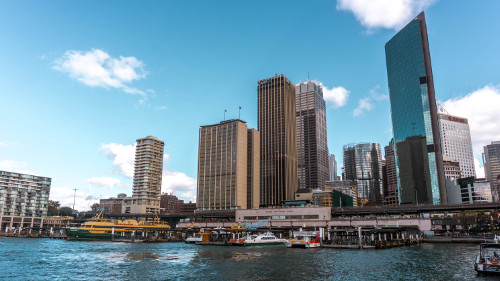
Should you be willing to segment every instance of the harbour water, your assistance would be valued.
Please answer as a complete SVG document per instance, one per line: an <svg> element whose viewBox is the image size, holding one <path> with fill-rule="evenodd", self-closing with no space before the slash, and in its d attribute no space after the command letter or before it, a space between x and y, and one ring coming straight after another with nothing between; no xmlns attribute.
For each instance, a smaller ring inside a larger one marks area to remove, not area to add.
<svg viewBox="0 0 500 281"><path fill-rule="evenodd" d="M0 279L7 280L498 280L497 276L478 276L473 269L473 261L478 251L478 244L424 244L381 250L315 249L289 249L284 246L244 247L205 246L180 243L134 243L88 242L42 239L4 238L0 236Z"/></svg>

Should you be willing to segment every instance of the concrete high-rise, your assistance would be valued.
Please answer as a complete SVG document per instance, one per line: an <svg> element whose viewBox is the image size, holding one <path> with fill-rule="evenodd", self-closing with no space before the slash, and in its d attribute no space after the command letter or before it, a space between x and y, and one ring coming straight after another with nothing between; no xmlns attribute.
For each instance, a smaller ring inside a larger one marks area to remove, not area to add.
<svg viewBox="0 0 500 281"><path fill-rule="evenodd" d="M263 206L273 206L280 205L283 200L294 200L294 194L298 187L297 164L296 110L296 103L295 86L288 78L283 75L276 75L276 76L264 79L258 81L258 129L260 133L260 167L261 171L260 176L260 204Z"/></svg>
<svg viewBox="0 0 500 281"><path fill-rule="evenodd" d="M443 154L444 155L454 160L459 162L460 167L461 177L476 177L470 130L467 118L458 117L443 113L445 110L441 108L443 112L438 114L439 118L440 135Z"/></svg>
<svg viewBox="0 0 500 281"><path fill-rule="evenodd" d="M259 159L260 153L259 132L254 129L248 129L244 121L238 119L221 122L213 125L201 126L199 133L198 168L197 189L197 210L245 209L255 209L259 207L260 181L259 175L260 167Z"/></svg>
<svg viewBox="0 0 500 281"><path fill-rule="evenodd" d="M490 183L492 196L494 201L499 202L500 200L500 141L493 141L490 145L484 146L483 163L484 163L485 173L486 178Z"/></svg>
<svg viewBox="0 0 500 281"><path fill-rule="evenodd" d="M334 154L330 154L329 159L329 181L333 181L337 180L337 162Z"/></svg>
<svg viewBox="0 0 500 281"><path fill-rule="evenodd" d="M445 187L441 145L430 55L425 16L422 12L386 43L385 48L392 122L393 127L395 155L397 166L399 198L400 204L446 204L446 191Z"/></svg>
<svg viewBox="0 0 500 281"><path fill-rule="evenodd" d="M380 145L377 143L362 143L358 144L351 144L343 146L343 155L345 179L355 181L357 188L357 196L359 203L364 204L369 202L379 204L383 204L383 192L382 169L382 159Z"/></svg>
<svg viewBox="0 0 500 281"><path fill-rule="evenodd" d="M385 156L386 164L384 178L384 205L395 206L399 205L398 188L397 183L397 179L396 164L394 150L394 142L392 139L391 142L384 148L385 152Z"/></svg>
<svg viewBox="0 0 500 281"><path fill-rule="evenodd" d="M159 213L160 209L160 202L163 166L164 142L152 136L148 136L137 140L135 156L133 187L132 198L124 198L124 211L127 213Z"/></svg>
<svg viewBox="0 0 500 281"><path fill-rule="evenodd" d="M46 217L48 210L48 205L51 182L51 178L5 171L0 171L0 216L18 216L41 217Z"/></svg>
<svg viewBox="0 0 500 281"><path fill-rule="evenodd" d="M327 141L326 112L325 102L321 85L314 81L302 82L296 85L296 117L297 139L298 177L298 188L324 189L325 183L330 177Z"/></svg>

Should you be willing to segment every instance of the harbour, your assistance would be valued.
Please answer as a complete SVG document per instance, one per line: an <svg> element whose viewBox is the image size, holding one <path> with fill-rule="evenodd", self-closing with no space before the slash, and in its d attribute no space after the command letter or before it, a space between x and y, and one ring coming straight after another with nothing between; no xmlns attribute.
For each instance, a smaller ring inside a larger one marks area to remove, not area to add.
<svg viewBox="0 0 500 281"><path fill-rule="evenodd" d="M479 248L478 244L438 243L425 243L376 251L371 250L329 249L320 248L308 249L288 249L284 245L268 246L242 247L201 246L193 244L177 243L132 243L69 241L56 239L28 239L0 237L0 263L2 267L2 276L7 280L67 280L71 279L100 280L106 279L121 280L140 280L146 277L150 280L183 280L188 279L219 280L223 279L238 280L276 280L283 279L306 280L403 280L411 276L413 280L497 280L497 276L479 275L474 271L473 264Z"/></svg>

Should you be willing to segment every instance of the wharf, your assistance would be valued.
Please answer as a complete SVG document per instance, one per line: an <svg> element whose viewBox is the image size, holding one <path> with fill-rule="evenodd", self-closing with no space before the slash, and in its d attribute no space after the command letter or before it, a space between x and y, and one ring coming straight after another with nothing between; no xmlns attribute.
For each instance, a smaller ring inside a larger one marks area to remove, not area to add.
<svg viewBox="0 0 500 281"><path fill-rule="evenodd" d="M480 238L462 237L424 237L422 242L429 243L474 243L478 244L483 243L494 243L493 239Z"/></svg>

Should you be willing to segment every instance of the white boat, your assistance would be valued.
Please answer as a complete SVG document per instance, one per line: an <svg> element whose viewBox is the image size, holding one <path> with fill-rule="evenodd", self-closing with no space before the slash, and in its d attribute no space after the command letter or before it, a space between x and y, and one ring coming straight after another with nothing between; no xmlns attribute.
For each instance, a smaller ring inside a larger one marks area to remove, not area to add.
<svg viewBox="0 0 500 281"><path fill-rule="evenodd" d="M480 246L480 250L479 254L476 258L474 266L475 270L479 273L493 273L500 274L500 244L496 243L482 243Z"/></svg>
<svg viewBox="0 0 500 281"><path fill-rule="evenodd" d="M230 241L232 245L249 246L273 245L285 244L287 241L286 239L282 239L278 238L271 232L265 232L267 233L257 234L252 234L247 236L243 238L235 238L230 240Z"/></svg>
<svg viewBox="0 0 500 281"><path fill-rule="evenodd" d="M296 247L311 248L320 247L321 243L320 244L320 239L319 232L315 231L299 231L294 233L295 237L286 242L286 246L290 248Z"/></svg>
<svg viewBox="0 0 500 281"><path fill-rule="evenodd" d="M185 243L191 243L202 242L202 238L201 234L197 233L194 233L193 236L186 238Z"/></svg>

